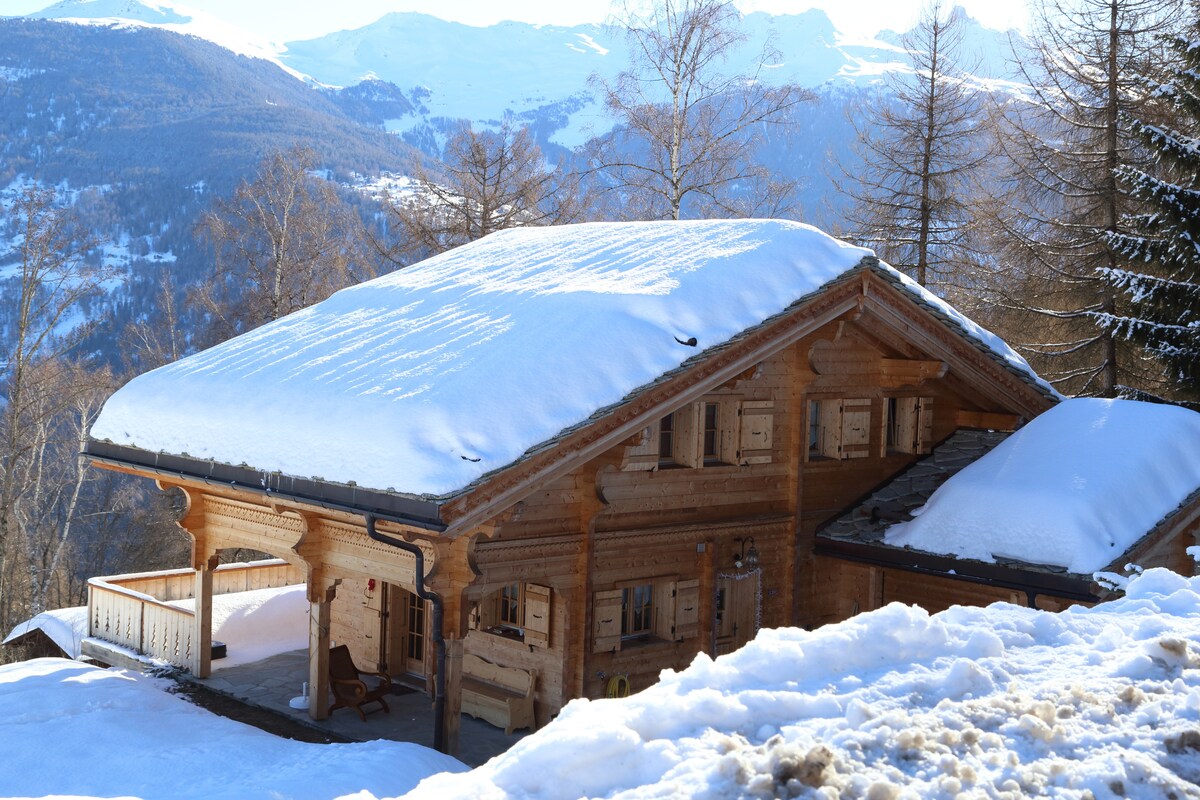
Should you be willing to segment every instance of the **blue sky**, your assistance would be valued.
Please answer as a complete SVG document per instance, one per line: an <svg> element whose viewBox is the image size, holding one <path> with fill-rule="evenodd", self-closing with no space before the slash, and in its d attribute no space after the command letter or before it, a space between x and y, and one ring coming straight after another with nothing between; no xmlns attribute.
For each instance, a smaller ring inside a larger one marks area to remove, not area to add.
<svg viewBox="0 0 1200 800"><path fill-rule="evenodd" d="M185 0L180 5L207 12L250 31L278 41L313 38L335 30L356 28L371 23L389 11L416 11L467 24L486 25L507 19L533 23L564 25L603 21L622 4L601 0L505 0L344 0L336 4L311 0ZM775 14L798 13L813 7L822 7L841 31L848 34L872 34L883 28L901 30L910 27L922 4L915 0L734 0L742 11L762 10ZM1025 0L957 0L974 17L992 28L1021 27L1025 20ZM0 0L0 14L26 14L53 4L47 0ZM175 5L169 0L143 0L149 5Z"/></svg>

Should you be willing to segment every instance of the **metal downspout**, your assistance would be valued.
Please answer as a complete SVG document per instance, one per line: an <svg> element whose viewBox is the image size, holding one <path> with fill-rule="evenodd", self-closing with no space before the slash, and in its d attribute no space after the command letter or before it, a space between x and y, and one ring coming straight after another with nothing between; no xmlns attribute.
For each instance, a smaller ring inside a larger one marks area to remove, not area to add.
<svg viewBox="0 0 1200 800"><path fill-rule="evenodd" d="M443 631L443 605L440 596L426 589L424 583L424 559L422 550L416 545L378 532L376 528L376 517L371 514L365 515L367 533L372 540L413 554L416 560L415 581L416 593L418 597L431 603L433 611L432 627L437 661L435 674L434 721L433 746L437 751L445 753L445 667L446 649Z"/></svg>

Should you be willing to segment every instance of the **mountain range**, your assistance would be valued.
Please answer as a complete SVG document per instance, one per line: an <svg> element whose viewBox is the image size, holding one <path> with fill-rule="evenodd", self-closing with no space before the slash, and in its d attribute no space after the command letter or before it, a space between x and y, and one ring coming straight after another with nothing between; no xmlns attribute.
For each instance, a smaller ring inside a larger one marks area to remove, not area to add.
<svg viewBox="0 0 1200 800"><path fill-rule="evenodd" d="M208 267L208 256L191 234L196 220L215 195L227 194L268 153L298 144L311 145L328 174L351 189L366 176L402 172L414 158L438 156L448 131L462 119L486 127L507 119L528 126L549 157L562 155L614 125L599 103L592 76L610 80L626 67L629 53L622 32L598 24L564 27L507 22L479 28L409 13L388 14L369 26L282 44L261 39L213 17L164 0L65 0L32 15L0 18L0 203L31 178L89 198L90 224L111 243L107 256L126 268L130 281L94 309L118 326L143 314L160 271L171 268L179 286L196 281ZM755 73L768 84L797 83L814 91L817 100L804 104L763 156L774 169L804 182L801 204L807 220L821 223L837 212L830 163L845 162L854 135L846 113L888 101L878 90L887 73L906 69L899 36L887 31L870 40L853 40L838 34L823 11L791 15L748 14L742 20L745 37L724 66L729 72ZM964 19L964 48L977 67L971 80L992 91L1018 91L1007 72L1008 35ZM757 69L768 43L778 56ZM5 260L5 232L0 225L0 276Z"/></svg>

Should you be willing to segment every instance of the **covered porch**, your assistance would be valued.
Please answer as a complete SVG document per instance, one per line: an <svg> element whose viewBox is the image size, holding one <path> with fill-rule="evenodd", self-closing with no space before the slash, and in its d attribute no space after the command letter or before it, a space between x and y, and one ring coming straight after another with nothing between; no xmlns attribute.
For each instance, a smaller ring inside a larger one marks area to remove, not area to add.
<svg viewBox="0 0 1200 800"><path fill-rule="evenodd" d="M368 741L379 739L410 742L433 748L434 711L430 695L401 684L387 697L390 713L368 710L366 723L351 709L339 709L323 720L313 720L305 710L292 708L289 702L300 694L300 687L308 676L308 650L300 649L277 654L255 662L217 670L208 678L197 678L188 673L179 679L227 696L247 705L280 715L297 723L352 741ZM469 766L477 766L506 751L530 732L521 730L507 735L502 729L464 715L461 719L461 732L457 757Z"/></svg>
<svg viewBox="0 0 1200 800"><path fill-rule="evenodd" d="M141 670L170 664L188 671L180 679L350 740L392 739L426 745L480 763L503 751L520 737L469 718L459 720L457 704L442 703L444 717L435 719L435 649L431 644L433 624L422 603L401 585L358 577L315 580L311 570L284 559L217 565L210 557L197 568L92 578L81 655L103 663ZM381 661L388 657L399 669L388 669L393 683L386 700L393 713L371 713L364 724L353 708L330 714L332 700L326 690L311 690L309 706L296 709L290 704L306 687L329 686L329 647L349 642L356 665L363 670L387 669ZM461 639L446 642L452 662L462 665ZM467 737L460 749L459 728L466 730Z"/></svg>

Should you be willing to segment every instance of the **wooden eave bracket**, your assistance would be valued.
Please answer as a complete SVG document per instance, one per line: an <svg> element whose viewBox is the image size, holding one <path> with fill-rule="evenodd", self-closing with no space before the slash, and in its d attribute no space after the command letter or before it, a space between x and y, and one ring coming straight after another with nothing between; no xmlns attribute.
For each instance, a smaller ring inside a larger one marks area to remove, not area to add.
<svg viewBox="0 0 1200 800"><path fill-rule="evenodd" d="M899 388L905 386L918 386L928 380L943 378L948 370L948 365L946 361L891 358L881 358L879 363L881 382L881 386L885 388Z"/></svg>

